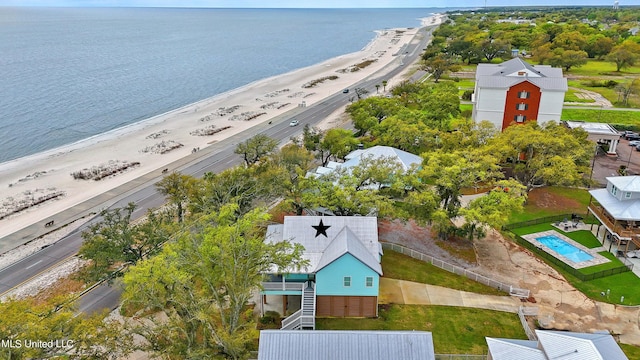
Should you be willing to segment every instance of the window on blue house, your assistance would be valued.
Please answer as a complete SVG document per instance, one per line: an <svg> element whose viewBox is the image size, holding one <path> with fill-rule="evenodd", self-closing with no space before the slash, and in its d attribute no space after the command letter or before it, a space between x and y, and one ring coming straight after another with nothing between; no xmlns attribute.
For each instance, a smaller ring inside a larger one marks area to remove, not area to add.
<svg viewBox="0 0 640 360"><path fill-rule="evenodd" d="M365 286L368 287L373 287L373 283L374 281L373 277L366 277L365 280Z"/></svg>
<svg viewBox="0 0 640 360"><path fill-rule="evenodd" d="M345 276L343 279L343 286L346 287L350 287L351 285L351 277L349 276Z"/></svg>

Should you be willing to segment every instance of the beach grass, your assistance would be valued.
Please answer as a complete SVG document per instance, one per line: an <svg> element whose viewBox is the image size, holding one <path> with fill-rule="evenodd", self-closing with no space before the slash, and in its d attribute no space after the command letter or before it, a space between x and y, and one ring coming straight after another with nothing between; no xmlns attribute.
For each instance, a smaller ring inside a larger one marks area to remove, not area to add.
<svg viewBox="0 0 640 360"><path fill-rule="evenodd" d="M516 314L483 309L441 306L401 305L380 305L378 319L338 318L320 318L316 320L316 329L321 330L392 330L431 331L433 337L435 352L442 354L486 354L488 350L486 343L485 336L492 337L518 339L525 339L527 338Z"/></svg>
<svg viewBox="0 0 640 360"><path fill-rule="evenodd" d="M390 278L410 281L446 287L453 289L489 295L506 295L506 293L472 280L466 277L443 270L430 264L391 250L385 250L382 260L382 265L384 276Z"/></svg>

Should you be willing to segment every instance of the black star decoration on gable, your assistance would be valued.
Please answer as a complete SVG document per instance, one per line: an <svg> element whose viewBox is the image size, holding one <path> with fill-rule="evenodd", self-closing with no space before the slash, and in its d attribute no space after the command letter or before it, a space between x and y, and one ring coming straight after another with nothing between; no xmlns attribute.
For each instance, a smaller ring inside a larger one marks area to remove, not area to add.
<svg viewBox="0 0 640 360"><path fill-rule="evenodd" d="M318 237L319 235L323 235L328 238L326 231L327 229L331 227L331 226L324 225L322 220L321 218L319 225L315 226L312 226L316 231L315 237Z"/></svg>

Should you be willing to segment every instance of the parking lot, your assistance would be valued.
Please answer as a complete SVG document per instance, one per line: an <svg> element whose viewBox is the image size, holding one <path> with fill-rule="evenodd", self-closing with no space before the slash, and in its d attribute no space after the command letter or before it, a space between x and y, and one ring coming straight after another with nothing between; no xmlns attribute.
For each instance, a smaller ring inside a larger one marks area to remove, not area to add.
<svg viewBox="0 0 640 360"><path fill-rule="evenodd" d="M617 156L612 156L600 153L596 156L593 170L592 179L600 184L605 185L606 183L606 177L613 176L619 176L618 171L621 165L627 166L628 170L627 175L640 175L640 151L635 150L635 147L629 146L629 141L621 138L618 146L617 147Z"/></svg>

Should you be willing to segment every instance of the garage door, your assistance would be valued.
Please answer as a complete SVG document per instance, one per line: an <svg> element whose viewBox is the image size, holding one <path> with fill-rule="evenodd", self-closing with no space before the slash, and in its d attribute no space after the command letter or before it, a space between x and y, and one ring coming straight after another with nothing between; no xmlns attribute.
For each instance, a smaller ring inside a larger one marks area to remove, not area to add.
<svg viewBox="0 0 640 360"><path fill-rule="evenodd" d="M351 296L317 296L316 316L323 316L346 317L377 317L377 297Z"/></svg>

